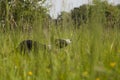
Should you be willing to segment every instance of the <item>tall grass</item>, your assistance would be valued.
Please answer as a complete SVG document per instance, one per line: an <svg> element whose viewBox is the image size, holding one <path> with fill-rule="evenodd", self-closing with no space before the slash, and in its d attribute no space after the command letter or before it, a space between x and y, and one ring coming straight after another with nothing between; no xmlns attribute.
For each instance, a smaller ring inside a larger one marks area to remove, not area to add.
<svg viewBox="0 0 120 80"><path fill-rule="evenodd" d="M66 25L64 29L62 29L55 25L51 23L49 26L50 26L49 30L43 30L42 26L40 21L36 21L31 33L31 34L26 33L28 32L14 31L15 32L8 31L8 33L5 33L1 32L0 35L0 65L0 80L119 80L120 78L120 48L120 33L119 29L113 28L105 29L103 24L102 21L104 19L104 15L103 15L98 11L102 10L101 6L97 6L93 11L93 15L91 17L90 21L86 24L80 26L80 29L75 30L71 26L66 23L63 24ZM72 39L72 43L68 46L66 48L60 49L53 49L53 50L49 52L45 52L40 50L37 56L33 55L36 53L32 52L30 56L23 56L18 53L20 52L15 52L11 53L11 51L15 49L22 40L27 39L32 39L41 42L41 43L52 44L52 41L56 38L70 38Z"/></svg>

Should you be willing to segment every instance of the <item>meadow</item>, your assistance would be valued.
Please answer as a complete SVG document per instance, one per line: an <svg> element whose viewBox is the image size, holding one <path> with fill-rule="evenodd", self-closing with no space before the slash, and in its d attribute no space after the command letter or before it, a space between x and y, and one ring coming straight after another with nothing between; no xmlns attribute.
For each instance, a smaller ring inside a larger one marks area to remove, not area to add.
<svg viewBox="0 0 120 80"><path fill-rule="evenodd" d="M11 31L13 30L9 30L6 32L0 31L0 80L119 80L120 78L120 48L120 29L116 27L114 28L105 28L104 24L102 21L104 17L99 11L103 9L99 5L93 12L90 21L89 20L86 24L80 25L80 29L75 29L74 26L76 25L70 23L64 22L65 23L61 26L66 26L64 27L59 27L62 25L56 25L51 23L49 26L49 30L43 28L40 21L36 21L37 25L34 25L33 30L32 28L31 32L18 30ZM37 56L33 55L37 53L31 51L31 55L21 55L20 52L10 52L12 51L17 47L20 42L26 39L31 39L39 42L41 43L50 44L54 43L51 41L58 38L68 38L72 40L72 43L66 47L62 49L57 49L55 48L50 51L39 50L39 51Z"/></svg>
<svg viewBox="0 0 120 80"><path fill-rule="evenodd" d="M61 49L53 49L53 50L49 52L39 51L38 56L34 56L34 52L31 52L32 55L28 56L24 56L19 54L19 52L10 53L19 43L21 41L25 39L28 39L26 34L20 33L18 32L14 33L10 32L5 34L1 33L0 46L0 53L2 54L0 60L0 79L3 80L119 80L120 78L119 73L120 75L120 63L119 65L120 57L120 41L119 43L120 38L120 34L118 29L110 29L106 31L104 31L101 27L101 26L96 25L97 26L92 29L87 27L89 26L85 26L78 30L63 30L61 31L57 29L51 32L48 34L53 36L51 37L60 38L70 38L73 42L65 48ZM43 43L50 43L49 39L45 40L45 36L42 36L45 34L39 35L38 33L39 37L36 38L32 35L30 39L36 40ZM94 26L96 26L95 25L91 25ZM10 56L8 55L11 54Z"/></svg>

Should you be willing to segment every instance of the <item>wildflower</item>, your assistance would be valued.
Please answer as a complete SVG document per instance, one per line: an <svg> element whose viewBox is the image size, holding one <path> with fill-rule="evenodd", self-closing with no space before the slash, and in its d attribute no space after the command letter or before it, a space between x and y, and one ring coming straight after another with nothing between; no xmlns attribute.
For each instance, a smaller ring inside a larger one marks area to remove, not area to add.
<svg viewBox="0 0 120 80"><path fill-rule="evenodd" d="M111 67L115 67L116 66L116 62L111 62L110 65Z"/></svg>
<svg viewBox="0 0 120 80"><path fill-rule="evenodd" d="M86 71L84 72L83 72L82 76L84 77L88 77L88 72Z"/></svg>
<svg viewBox="0 0 120 80"><path fill-rule="evenodd" d="M100 80L100 78L96 78L96 80Z"/></svg>
<svg viewBox="0 0 120 80"><path fill-rule="evenodd" d="M29 76L32 76L33 73L30 71L28 73Z"/></svg>

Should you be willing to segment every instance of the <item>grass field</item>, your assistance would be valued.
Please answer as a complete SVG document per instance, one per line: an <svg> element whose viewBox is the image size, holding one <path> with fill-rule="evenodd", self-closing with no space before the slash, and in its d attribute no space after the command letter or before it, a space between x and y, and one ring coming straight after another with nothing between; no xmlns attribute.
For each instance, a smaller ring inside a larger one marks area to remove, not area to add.
<svg viewBox="0 0 120 80"><path fill-rule="evenodd" d="M63 28L58 28L62 25L58 25L56 29L56 25L52 24L49 25L50 29L48 30L44 30L42 29L41 24L37 24L32 28L34 28L30 33L26 31L22 32L19 30L3 32L0 31L0 80L120 80L120 33L120 29L116 28L110 28L112 27L105 28L104 23L101 21L105 18L104 17L100 12L102 10L101 6L98 6L98 8L94 9L88 23L82 25L81 24L79 29L74 29L75 25L73 24L67 24L67 22L64 22L63 26L66 26ZM14 52L14 50L22 40L29 39L31 39L37 41L41 43L52 44L52 41L57 38L68 38L72 40L72 43L66 47L62 49L57 49L55 48L48 52L49 51L40 50L37 56L33 54L37 54L35 52L31 52L31 55L22 55L18 52Z"/></svg>
<svg viewBox="0 0 120 80"><path fill-rule="evenodd" d="M2 55L0 57L0 79L3 80L119 80L120 78L120 63L119 65L120 57L120 44L119 39L120 41L120 35L119 30L115 29L103 30L101 26L99 26L94 25L96 24L90 26L95 26L93 29L89 28L87 25L77 30L72 31L74 30L69 31L65 30L59 31L61 30L55 30L54 32L50 32L49 36L50 35L52 34L55 38L59 38L59 37L72 39L72 43L68 46L67 47L60 50L61 49L54 49L50 52L39 51L38 56L34 56L34 52L30 52L33 54L29 56L23 56L19 54L19 52L10 53L19 43L21 41L25 39L27 39L27 35L19 32L14 33L14 34L10 32L5 34L1 33L0 42L0 51ZM47 42L48 43L50 42L49 39L45 40L45 38L42 33L42 35L38 35L41 37L35 39L32 35L30 39L36 40L43 43ZM7 54L11 54L10 56Z"/></svg>

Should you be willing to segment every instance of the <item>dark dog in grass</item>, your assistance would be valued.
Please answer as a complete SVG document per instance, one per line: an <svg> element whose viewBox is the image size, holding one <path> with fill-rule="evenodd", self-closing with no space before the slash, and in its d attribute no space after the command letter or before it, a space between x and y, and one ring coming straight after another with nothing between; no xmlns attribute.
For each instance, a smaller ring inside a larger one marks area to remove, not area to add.
<svg viewBox="0 0 120 80"><path fill-rule="evenodd" d="M30 53L31 51L36 52L38 52L40 50L48 51L52 49L53 47L56 48L54 47L59 48L60 48L60 49L65 47L72 42L71 41L70 39L56 39L54 44L52 45L50 45L42 44L36 41L30 40L25 40L21 42L20 43L16 49L18 51L21 53L25 54L26 53Z"/></svg>

